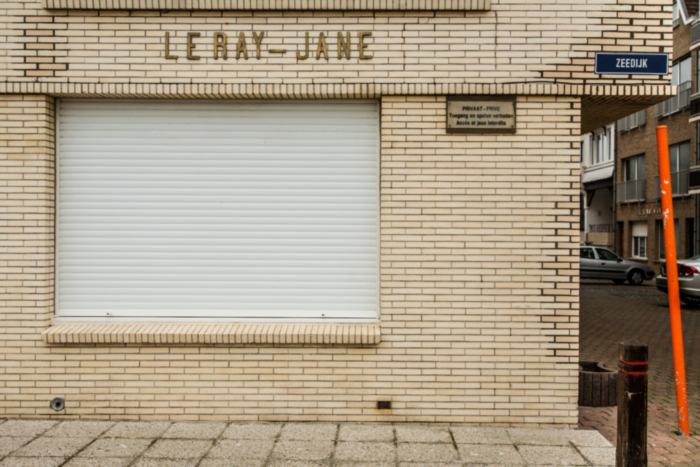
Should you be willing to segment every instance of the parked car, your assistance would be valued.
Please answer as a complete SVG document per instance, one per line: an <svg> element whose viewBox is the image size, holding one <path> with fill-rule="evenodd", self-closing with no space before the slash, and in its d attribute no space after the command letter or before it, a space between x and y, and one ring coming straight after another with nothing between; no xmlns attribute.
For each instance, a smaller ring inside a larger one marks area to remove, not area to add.
<svg viewBox="0 0 700 467"><path fill-rule="evenodd" d="M611 279L616 284L622 284L626 281L633 285L640 285L646 280L651 280L655 274L653 268L638 262L627 260L604 248L589 246L580 246L580 277L583 279Z"/></svg>
<svg viewBox="0 0 700 467"><path fill-rule="evenodd" d="M679 292L681 301L687 305L693 307L700 307L700 255L688 259L678 260L678 272ZM667 285L666 266L665 262L661 262L661 273L656 278L656 285L659 290L667 294L668 290Z"/></svg>

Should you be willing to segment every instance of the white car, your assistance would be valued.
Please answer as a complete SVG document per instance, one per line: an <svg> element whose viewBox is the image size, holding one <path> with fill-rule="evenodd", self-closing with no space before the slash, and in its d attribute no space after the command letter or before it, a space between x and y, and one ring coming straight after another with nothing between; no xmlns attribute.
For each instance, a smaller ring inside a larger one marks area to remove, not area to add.
<svg viewBox="0 0 700 467"><path fill-rule="evenodd" d="M688 259L678 260L678 273L679 291L680 299L687 305L695 308L700 307L700 255ZM656 278L656 285L659 290L668 294L667 284L666 267L665 261L661 265L661 272Z"/></svg>

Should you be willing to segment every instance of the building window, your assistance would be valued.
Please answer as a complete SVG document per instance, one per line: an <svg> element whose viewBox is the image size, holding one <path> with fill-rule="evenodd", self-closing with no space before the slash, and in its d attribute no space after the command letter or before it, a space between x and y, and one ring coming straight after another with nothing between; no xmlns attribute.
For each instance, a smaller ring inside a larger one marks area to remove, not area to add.
<svg viewBox="0 0 700 467"><path fill-rule="evenodd" d="M376 319L378 315L378 241L379 109L375 101L271 100L181 100L64 99L59 111L61 153L57 171L59 201L57 205L57 315L64 318L192 319L309 319ZM352 120L352 133L344 126ZM196 125L189 118L196 114Z"/></svg>
<svg viewBox="0 0 700 467"><path fill-rule="evenodd" d="M607 132L603 131L593 135L592 157L593 155L592 165L602 163L605 159L606 137L606 133Z"/></svg>
<svg viewBox="0 0 700 467"><path fill-rule="evenodd" d="M686 82L691 81L691 58L689 55L687 58L677 61L672 67L672 72L671 85L680 85Z"/></svg>
<svg viewBox="0 0 700 467"><path fill-rule="evenodd" d="M657 221L657 228L659 233L657 237L659 238L659 259L665 259L665 241L664 230L662 221ZM679 220L674 218L674 231L676 243L676 248L677 256L678 258L679 240Z"/></svg>
<svg viewBox="0 0 700 467"><path fill-rule="evenodd" d="M696 54L696 92L700 92L700 49Z"/></svg>
<svg viewBox="0 0 700 467"><path fill-rule="evenodd" d="M638 258L647 259L647 237L638 237L634 236L633 239L633 257Z"/></svg>
<svg viewBox="0 0 700 467"><path fill-rule="evenodd" d="M644 179L645 175L645 158L643 154L638 156L628 158L623 161L624 167L624 181L628 181L639 180Z"/></svg>
<svg viewBox="0 0 700 467"><path fill-rule="evenodd" d="M593 132L590 141L590 165L595 165L610 161L613 159L612 136L614 130L612 128L604 127Z"/></svg>
<svg viewBox="0 0 700 467"><path fill-rule="evenodd" d="M684 195L688 193L689 183L689 173L691 154L690 142L688 141L682 143L669 146L670 178L673 195ZM660 192L657 192L657 198L660 197ZM660 182L656 182L657 187Z"/></svg>
<svg viewBox="0 0 700 467"><path fill-rule="evenodd" d="M679 15L680 17L679 10L679 6L677 0L673 5L673 17L672 15L673 21L673 27L674 29L679 26Z"/></svg>
<svg viewBox="0 0 700 467"><path fill-rule="evenodd" d="M632 256L636 258L647 259L647 245L648 237L647 224L644 220L640 222L634 222L632 225Z"/></svg>
<svg viewBox="0 0 700 467"><path fill-rule="evenodd" d="M670 146L669 147L670 168L672 174L680 171L687 171L690 167L690 157L691 153L690 148L690 141Z"/></svg>

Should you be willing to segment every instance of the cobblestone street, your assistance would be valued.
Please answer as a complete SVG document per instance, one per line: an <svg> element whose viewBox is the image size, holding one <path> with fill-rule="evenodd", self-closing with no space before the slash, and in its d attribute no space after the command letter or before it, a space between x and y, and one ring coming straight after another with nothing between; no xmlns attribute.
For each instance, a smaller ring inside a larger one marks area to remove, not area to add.
<svg viewBox="0 0 700 467"><path fill-rule="evenodd" d="M684 306L682 311L691 433L693 437L687 438L676 435L675 395L668 301L665 295L655 289L652 282L640 287L626 285L618 286L608 281L582 281L581 294L581 360L603 361L612 369L617 369L617 344L622 341L636 339L649 345L649 433L648 440L650 467L668 466L681 467L700 466L700 382L700 312ZM579 408L579 427L586 429L595 428L615 445L617 408Z"/></svg>

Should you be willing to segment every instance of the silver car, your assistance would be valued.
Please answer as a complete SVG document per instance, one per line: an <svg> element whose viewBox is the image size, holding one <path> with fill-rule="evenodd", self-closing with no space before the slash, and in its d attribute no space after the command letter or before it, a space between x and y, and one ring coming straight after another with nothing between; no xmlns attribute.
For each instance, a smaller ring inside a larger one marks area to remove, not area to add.
<svg viewBox="0 0 700 467"><path fill-rule="evenodd" d="M640 285L646 280L651 280L654 276L654 269L644 264L624 259L607 249L598 247L588 246L580 246L580 277L583 279L611 279L616 284L622 284L626 281L633 285Z"/></svg>
<svg viewBox="0 0 700 467"><path fill-rule="evenodd" d="M678 260L678 278L680 299L687 305L693 307L700 307L700 255L682 260ZM666 264L662 261L660 274L656 278L656 285L659 290L668 294L666 271Z"/></svg>

